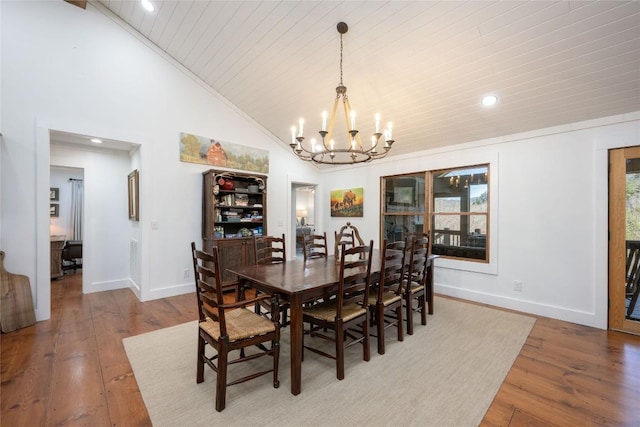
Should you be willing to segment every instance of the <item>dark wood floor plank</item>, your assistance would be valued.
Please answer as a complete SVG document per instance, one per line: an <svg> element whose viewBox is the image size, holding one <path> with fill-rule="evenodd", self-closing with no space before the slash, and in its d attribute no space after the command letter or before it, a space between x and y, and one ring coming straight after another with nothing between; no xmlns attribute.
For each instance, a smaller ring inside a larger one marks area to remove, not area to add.
<svg viewBox="0 0 640 427"><path fill-rule="evenodd" d="M184 295L141 303L130 289L125 289L82 295L81 275L77 274L52 282L52 319L0 336L0 371L1 377L0 424L10 426L85 425L98 426L151 426L150 421L122 343L123 338L191 321L197 318L195 294ZM640 337L596 329L546 318L538 318L524 346L487 412L481 425L485 427L556 426L634 426L640 418Z"/></svg>
<svg viewBox="0 0 640 427"><path fill-rule="evenodd" d="M0 393L0 424L9 426L46 425L50 397L52 390L52 378L50 374L54 367L55 360L53 350L56 337L47 332L35 335L36 326L31 326L0 337L0 348L2 348L2 367Z"/></svg>
<svg viewBox="0 0 640 427"><path fill-rule="evenodd" d="M120 291L92 294L89 298L91 302L92 310L96 315L93 322L102 369L102 377L109 409L109 415L112 425L131 426L145 426L150 425L147 411L125 352L122 339L132 335L130 328L130 318L124 316L117 298L118 294L129 293Z"/></svg>
<svg viewBox="0 0 640 427"><path fill-rule="evenodd" d="M499 400L495 399L491 406L489 410L482 421L481 427L507 427L509 426L514 413L516 409L511 405L509 405Z"/></svg>

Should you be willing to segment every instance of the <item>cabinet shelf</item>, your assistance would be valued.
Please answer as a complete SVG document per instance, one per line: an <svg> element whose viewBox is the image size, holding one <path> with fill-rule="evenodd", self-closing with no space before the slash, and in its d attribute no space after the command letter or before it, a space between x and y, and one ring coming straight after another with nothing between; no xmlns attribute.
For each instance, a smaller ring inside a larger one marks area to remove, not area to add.
<svg viewBox="0 0 640 427"><path fill-rule="evenodd" d="M261 220L253 220L249 221L215 221L215 224L261 224L265 221Z"/></svg>

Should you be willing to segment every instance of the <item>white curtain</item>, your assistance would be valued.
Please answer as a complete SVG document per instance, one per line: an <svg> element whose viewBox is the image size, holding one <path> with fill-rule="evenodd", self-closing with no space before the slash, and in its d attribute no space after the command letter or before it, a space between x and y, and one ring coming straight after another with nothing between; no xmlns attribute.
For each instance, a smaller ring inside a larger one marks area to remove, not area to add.
<svg viewBox="0 0 640 427"><path fill-rule="evenodd" d="M70 179L72 186L71 208L70 223L70 229L71 231L69 240L82 240L82 229L83 207L83 191L84 193L83 184L83 180L77 179Z"/></svg>

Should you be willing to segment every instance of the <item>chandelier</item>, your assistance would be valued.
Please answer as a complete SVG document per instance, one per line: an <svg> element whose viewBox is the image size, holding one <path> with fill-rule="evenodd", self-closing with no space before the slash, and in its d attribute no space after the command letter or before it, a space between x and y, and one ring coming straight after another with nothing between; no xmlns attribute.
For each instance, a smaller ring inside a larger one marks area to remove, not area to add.
<svg viewBox="0 0 640 427"><path fill-rule="evenodd" d="M347 23L341 22L337 24L337 29L340 34L340 82L336 89L336 96L330 118L325 110L322 114L322 124L319 133L321 140L317 141L313 138L307 144L303 135L304 118L300 118L298 129L294 125L291 129L291 139L290 146L295 154L302 160L323 164L352 164L366 162L385 157L394 143L392 136L392 123L390 122L382 134L380 127L380 114L375 114L375 128L369 144L363 145L360 134L356 127L356 114L351 108L347 94L347 89L342 80L343 35L348 31ZM339 101L342 102L346 127L346 142L339 144L333 139L333 133Z"/></svg>

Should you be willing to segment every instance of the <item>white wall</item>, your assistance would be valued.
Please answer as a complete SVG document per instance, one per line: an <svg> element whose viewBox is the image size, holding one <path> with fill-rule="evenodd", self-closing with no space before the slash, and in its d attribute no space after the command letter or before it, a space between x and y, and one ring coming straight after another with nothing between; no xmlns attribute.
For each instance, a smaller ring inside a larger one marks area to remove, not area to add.
<svg viewBox="0 0 640 427"><path fill-rule="evenodd" d="M414 154L403 159L384 160L362 167L350 167L323 173L323 182L341 183L341 187L365 187L364 218L352 220L364 238L373 238L379 245L379 177L388 175L469 165L487 162L491 164L490 189L491 204L490 219L491 263L486 264L440 259L436 261L435 292L602 328L607 327L607 238L606 149L640 144L640 114L634 113L575 124ZM327 217L322 225L329 231L338 228L345 220ZM513 280L523 281L523 292L513 291ZM328 200L331 188L325 187L320 200Z"/></svg>
<svg viewBox="0 0 640 427"><path fill-rule="evenodd" d="M140 285L136 291L143 300L193 291L193 278L183 279L183 269L191 269L189 241L201 242L201 174L208 167L179 162L179 132L187 132L265 149L270 152L268 232L276 234L287 231L290 217L288 188L292 179L316 183L318 173L308 165L298 162L284 145L174 62L127 31L91 4L84 10L63 2L1 2L1 96L4 142L2 146L0 179L2 183L0 248L8 253L4 263L11 272L29 275L34 292L37 319L49 318L49 200L49 129L140 144L139 157L133 156L130 165L119 172L125 183L128 173L135 167L140 168L140 224L128 223L127 238L140 236ZM130 279L129 264L118 260L119 267L107 276L100 270L92 281ZM84 251L85 271L103 261ZM158 230L151 230L151 220L158 222ZM104 237L109 239L109 230L103 230ZM85 168L87 181L92 172Z"/></svg>

